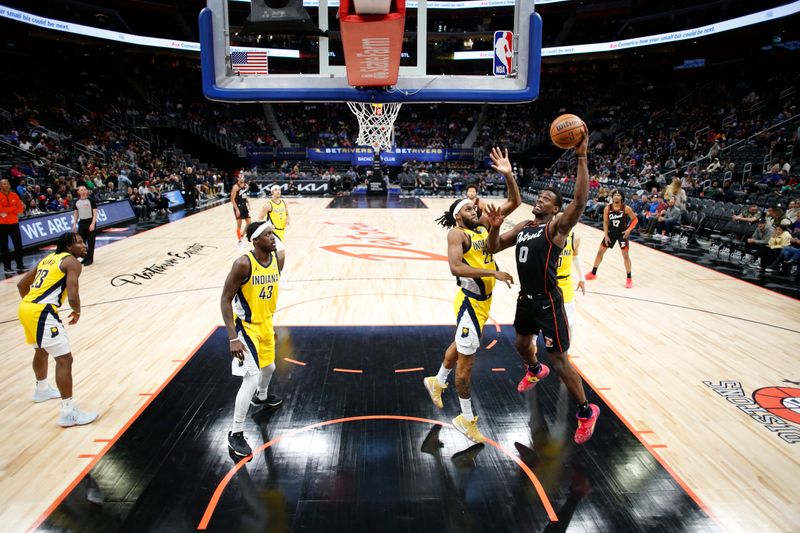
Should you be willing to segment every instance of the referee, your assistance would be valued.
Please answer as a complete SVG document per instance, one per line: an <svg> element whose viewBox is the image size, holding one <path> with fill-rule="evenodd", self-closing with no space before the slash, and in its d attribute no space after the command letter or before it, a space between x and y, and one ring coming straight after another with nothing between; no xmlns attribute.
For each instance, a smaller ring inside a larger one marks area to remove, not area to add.
<svg viewBox="0 0 800 533"><path fill-rule="evenodd" d="M78 193L79 199L75 201L73 215L73 219L72 232L76 231L80 235L87 246L87 252L82 263L84 267L92 264L95 245L95 234L97 214L98 212L96 201L90 196L89 191L86 186L82 185L78 187Z"/></svg>

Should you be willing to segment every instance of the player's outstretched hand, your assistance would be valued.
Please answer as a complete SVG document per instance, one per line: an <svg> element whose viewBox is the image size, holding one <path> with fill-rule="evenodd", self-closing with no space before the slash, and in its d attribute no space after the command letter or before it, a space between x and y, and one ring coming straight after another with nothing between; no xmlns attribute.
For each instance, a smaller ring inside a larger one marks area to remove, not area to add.
<svg viewBox="0 0 800 533"><path fill-rule="evenodd" d="M492 204L488 204L486 207L485 214L489 223L490 227L501 227L505 217L503 215L501 210Z"/></svg>
<svg viewBox="0 0 800 533"><path fill-rule="evenodd" d="M80 313L77 313L73 311L71 311L68 317L68 323L69 325L73 325L77 323L80 317Z"/></svg>
<svg viewBox="0 0 800 533"><path fill-rule="evenodd" d="M505 272L499 271L494 271L494 277L498 280L504 282L510 288L514 282L513 277L509 274Z"/></svg>
<svg viewBox="0 0 800 533"><path fill-rule="evenodd" d="M584 281L580 281L578 284L578 288L582 293L585 297L586 292L585 289L585 283Z"/></svg>
<svg viewBox="0 0 800 533"><path fill-rule="evenodd" d="M511 163L508 157L508 151L506 148L504 151L497 147L492 147L490 154L490 158L492 162L492 168L496 171L505 175L512 174L512 168Z"/></svg>

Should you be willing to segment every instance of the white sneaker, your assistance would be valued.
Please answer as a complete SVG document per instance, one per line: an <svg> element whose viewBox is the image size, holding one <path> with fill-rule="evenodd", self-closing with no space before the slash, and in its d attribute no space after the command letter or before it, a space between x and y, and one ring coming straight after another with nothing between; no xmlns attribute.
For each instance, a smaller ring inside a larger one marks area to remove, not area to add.
<svg viewBox="0 0 800 533"><path fill-rule="evenodd" d="M57 399L61 398L60 392L49 384L47 388L43 390L36 388L33 397L33 401L37 403L43 402L52 399Z"/></svg>
<svg viewBox="0 0 800 533"><path fill-rule="evenodd" d="M76 408L67 414L62 413L58 420L58 425L65 428L77 425L84 425L89 424L96 420L99 416L99 413L87 412L81 412Z"/></svg>

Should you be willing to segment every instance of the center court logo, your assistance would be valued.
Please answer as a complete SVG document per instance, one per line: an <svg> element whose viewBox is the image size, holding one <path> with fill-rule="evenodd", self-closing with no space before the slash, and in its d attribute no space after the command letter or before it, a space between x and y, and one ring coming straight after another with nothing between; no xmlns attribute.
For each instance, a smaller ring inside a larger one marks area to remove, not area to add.
<svg viewBox="0 0 800 533"><path fill-rule="evenodd" d="M346 235L337 237L356 242L350 243L321 246L324 250L346 256L371 261L400 260L417 260L448 261L446 256L410 248L411 243L390 235L385 232L362 223L338 223L326 222L323 224L343 227L351 231Z"/></svg>
<svg viewBox="0 0 800 533"><path fill-rule="evenodd" d="M752 398L747 396L740 382L736 381L722 381L718 382L704 381L703 383L745 413L754 421L760 424L789 444L797 444L800 440L800 406L800 388L794 387L771 386L758 389L752 393Z"/></svg>

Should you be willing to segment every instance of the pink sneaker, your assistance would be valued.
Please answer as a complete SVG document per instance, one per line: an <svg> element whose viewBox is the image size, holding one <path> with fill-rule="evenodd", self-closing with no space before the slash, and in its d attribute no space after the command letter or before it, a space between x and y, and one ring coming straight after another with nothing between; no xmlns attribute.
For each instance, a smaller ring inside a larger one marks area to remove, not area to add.
<svg viewBox="0 0 800 533"><path fill-rule="evenodd" d="M578 425L574 437L574 441L578 444L582 444L588 441L592 437L597 420L599 416L600 410L598 406L594 404L590 404L589 407L592 412L589 418L583 418L577 417Z"/></svg>
<svg viewBox="0 0 800 533"><path fill-rule="evenodd" d="M626 279L625 288L632 288L633 286L632 279L630 278L628 278Z"/></svg>
<svg viewBox="0 0 800 533"><path fill-rule="evenodd" d="M517 387L518 392L524 392L531 389L541 380L548 376L550 372L549 366L541 363L541 368L537 374L532 373L530 370L527 370L525 375L519 383Z"/></svg>

